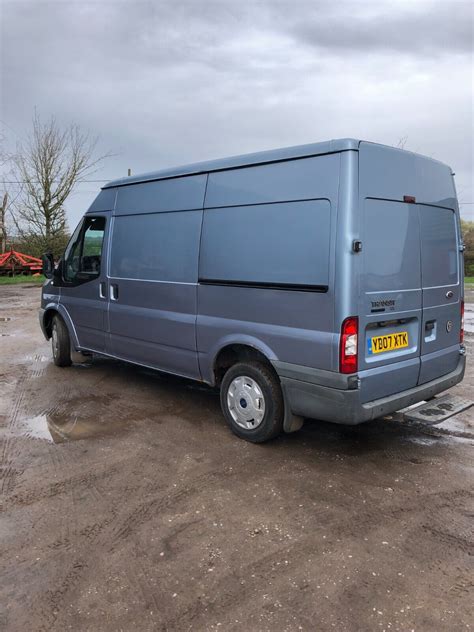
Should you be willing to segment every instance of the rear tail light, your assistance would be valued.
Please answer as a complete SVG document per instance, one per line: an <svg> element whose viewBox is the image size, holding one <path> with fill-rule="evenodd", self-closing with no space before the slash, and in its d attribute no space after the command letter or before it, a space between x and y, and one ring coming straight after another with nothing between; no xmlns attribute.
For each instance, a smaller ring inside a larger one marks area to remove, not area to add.
<svg viewBox="0 0 474 632"><path fill-rule="evenodd" d="M461 315L460 334L460 343L463 343L464 337L464 300L461 300Z"/></svg>
<svg viewBox="0 0 474 632"><path fill-rule="evenodd" d="M350 317L345 319L341 327L340 346L340 372L346 374L357 372L358 368L358 317Z"/></svg>

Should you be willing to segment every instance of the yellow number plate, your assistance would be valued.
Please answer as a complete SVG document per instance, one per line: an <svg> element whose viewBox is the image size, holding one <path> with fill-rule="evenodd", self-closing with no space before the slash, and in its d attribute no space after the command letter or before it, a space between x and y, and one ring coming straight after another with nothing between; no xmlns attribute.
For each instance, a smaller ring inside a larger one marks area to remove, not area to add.
<svg viewBox="0 0 474 632"><path fill-rule="evenodd" d="M408 331L397 333L371 337L367 341L368 351L369 355L378 353L391 351L409 347L409 342Z"/></svg>

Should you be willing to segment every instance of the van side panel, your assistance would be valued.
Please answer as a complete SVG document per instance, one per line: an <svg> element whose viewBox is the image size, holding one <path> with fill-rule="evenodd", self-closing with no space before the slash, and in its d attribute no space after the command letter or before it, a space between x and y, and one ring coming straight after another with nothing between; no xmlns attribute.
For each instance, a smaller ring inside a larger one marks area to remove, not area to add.
<svg viewBox="0 0 474 632"><path fill-rule="evenodd" d="M115 215L122 215L178 211L198 209L202 209L207 175L195 175L186 177L176 178L140 183L128 186L122 186L117 189L117 198L115 208Z"/></svg>
<svg viewBox="0 0 474 632"><path fill-rule="evenodd" d="M209 177L204 208L262 204L266 203L299 200L305 200L325 198L332 199L337 188L340 153L292 160L209 173Z"/></svg>
<svg viewBox="0 0 474 632"><path fill-rule="evenodd" d="M196 284L169 283L111 278L111 282L119 284L119 299L115 302L111 302L109 314L110 328L110 335L108 352L117 357L155 368L195 378L200 377L196 356L195 328Z"/></svg>
<svg viewBox="0 0 474 632"><path fill-rule="evenodd" d="M115 205L117 188L108 188L106 189L102 189L90 206L87 211L87 214L91 214L106 211L113 211Z"/></svg>
<svg viewBox="0 0 474 632"><path fill-rule="evenodd" d="M213 382L213 363L218 351L228 344L240 342L260 349L269 359L334 371L334 275L335 219L339 182L340 153L221 172L210 173L206 195L201 244L198 296L197 339L199 359L203 379Z"/></svg>

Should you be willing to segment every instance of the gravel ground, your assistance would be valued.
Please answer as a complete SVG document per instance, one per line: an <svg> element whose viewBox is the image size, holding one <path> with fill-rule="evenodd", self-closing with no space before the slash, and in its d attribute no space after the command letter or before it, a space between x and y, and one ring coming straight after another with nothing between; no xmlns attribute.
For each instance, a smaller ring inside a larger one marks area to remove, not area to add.
<svg viewBox="0 0 474 632"><path fill-rule="evenodd" d="M197 384L102 358L61 370L52 364L49 345L42 337L37 321L40 288L24 286L0 286L0 446L1 450L0 577L0 629L9 631L44 630L177 630L440 631L458 632L472 625L472 448L474 436L474 407L437 426L383 419L354 428L307 421L300 432L257 447L233 437L224 424L216 392ZM466 378L453 392L474 399L474 367L469 363ZM466 314L474 333L474 305L467 305ZM472 358L474 335L467 334L467 345Z"/></svg>

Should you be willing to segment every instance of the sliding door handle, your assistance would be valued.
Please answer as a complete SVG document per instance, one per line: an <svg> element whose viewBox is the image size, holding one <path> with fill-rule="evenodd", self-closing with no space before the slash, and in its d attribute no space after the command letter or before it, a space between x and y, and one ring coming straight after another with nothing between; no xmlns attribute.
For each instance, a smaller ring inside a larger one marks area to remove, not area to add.
<svg viewBox="0 0 474 632"><path fill-rule="evenodd" d="M118 285L116 284L110 284L110 299L113 301L117 301L118 299Z"/></svg>
<svg viewBox="0 0 474 632"><path fill-rule="evenodd" d="M105 299L107 298L106 289L106 283L104 282L100 282L99 287L99 294L100 298Z"/></svg>

